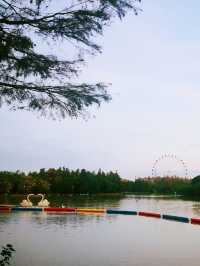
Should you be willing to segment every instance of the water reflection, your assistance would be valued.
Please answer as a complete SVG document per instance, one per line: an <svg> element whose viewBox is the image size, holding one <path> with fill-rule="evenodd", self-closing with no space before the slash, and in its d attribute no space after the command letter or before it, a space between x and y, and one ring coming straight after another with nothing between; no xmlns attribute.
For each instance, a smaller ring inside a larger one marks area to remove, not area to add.
<svg viewBox="0 0 200 266"><path fill-rule="evenodd" d="M50 194L45 197L50 201L52 206L59 207L63 205L66 207L88 207L105 208L110 206L117 207L119 206L119 202L125 197L121 195L112 196L108 196L104 195L100 196L82 196L76 195L78 196L60 195ZM8 204L19 205L23 198L24 200L24 195L0 195L0 204ZM33 198L33 202L35 206L37 202L37 199Z"/></svg>
<svg viewBox="0 0 200 266"><path fill-rule="evenodd" d="M157 265L168 266L198 266L200 258L199 250L200 228L199 226L136 216L132 216L97 214L79 214L73 213L61 214L38 212L15 212L0 214L0 245L7 243L12 243L15 247L17 251L15 259L17 266L62 266L66 265L73 266L153 266ZM64 202L66 206L83 207L99 207L116 208L128 210L141 210L156 211L164 213L179 214L191 217L199 215L199 205L197 202L158 198L136 198L132 197L116 198L65 198L62 197L55 200L49 199L55 207ZM8 203L13 203L9 199Z"/></svg>
<svg viewBox="0 0 200 266"><path fill-rule="evenodd" d="M193 206L193 211L195 215L195 216L199 216L200 218L200 203L194 203Z"/></svg>

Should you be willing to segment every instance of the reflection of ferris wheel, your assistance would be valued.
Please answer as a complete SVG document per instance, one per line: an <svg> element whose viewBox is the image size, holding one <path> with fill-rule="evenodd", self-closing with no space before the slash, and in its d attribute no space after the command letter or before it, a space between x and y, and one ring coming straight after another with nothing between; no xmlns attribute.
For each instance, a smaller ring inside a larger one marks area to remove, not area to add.
<svg viewBox="0 0 200 266"><path fill-rule="evenodd" d="M176 155L172 154L166 154L164 155L163 155L156 160L153 165L152 170L152 177L156 177L157 175L157 170L160 163L162 161L166 160L171 159L175 161L177 161L177 162L182 168L184 173L184 177L187 178L188 178L188 171L186 163L182 160L177 157ZM170 171L169 170L167 175L170 176L170 174L168 173L172 172Z"/></svg>

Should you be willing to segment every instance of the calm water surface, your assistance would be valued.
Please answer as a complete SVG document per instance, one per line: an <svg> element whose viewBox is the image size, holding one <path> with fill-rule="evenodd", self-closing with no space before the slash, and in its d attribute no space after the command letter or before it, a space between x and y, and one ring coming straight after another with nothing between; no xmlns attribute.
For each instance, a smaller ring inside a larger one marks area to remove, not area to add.
<svg viewBox="0 0 200 266"><path fill-rule="evenodd" d="M7 243L12 243L17 251L14 259L15 263L12 265L23 266L121 266L200 266L200 254L199 250L200 242L200 226L137 216L109 215L54 214L19 212L21 213L0 214L0 245ZM103 197L99 198L83 197L76 198L51 198L51 205L56 206L63 204L67 206L84 207L103 207L118 208L126 210L138 210L157 211L162 213L177 214L191 217L196 216L200 216L200 203L196 202L170 199L148 198L136 198L132 196L123 197ZM19 198L4 199L4 203L14 203L19 202ZM3 203L1 198L0 203Z"/></svg>

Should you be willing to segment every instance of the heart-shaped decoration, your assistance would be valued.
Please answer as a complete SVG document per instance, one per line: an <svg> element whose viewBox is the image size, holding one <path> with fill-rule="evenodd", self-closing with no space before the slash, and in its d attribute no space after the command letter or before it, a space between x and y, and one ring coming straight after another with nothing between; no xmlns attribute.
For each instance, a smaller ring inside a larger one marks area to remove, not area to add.
<svg viewBox="0 0 200 266"><path fill-rule="evenodd" d="M49 205L49 204L48 200L44 199L44 195L42 194L28 194L27 197L27 199L25 199L19 204L23 207L32 207L33 205L34 204L30 201L30 197L39 197L37 196L41 197L40 201L38 201L37 206L42 207L48 207Z"/></svg>

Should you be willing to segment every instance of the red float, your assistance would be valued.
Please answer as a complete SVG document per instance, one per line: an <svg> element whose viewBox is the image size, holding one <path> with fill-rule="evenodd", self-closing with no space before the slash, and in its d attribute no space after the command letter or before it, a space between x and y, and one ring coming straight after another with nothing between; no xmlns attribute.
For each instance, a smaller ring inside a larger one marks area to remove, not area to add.
<svg viewBox="0 0 200 266"><path fill-rule="evenodd" d="M191 223L194 224L200 224L200 218L191 218Z"/></svg>
<svg viewBox="0 0 200 266"><path fill-rule="evenodd" d="M139 212L138 214L141 216L152 217L157 218L161 218L161 214L157 213L147 212Z"/></svg>
<svg viewBox="0 0 200 266"><path fill-rule="evenodd" d="M0 207L0 212L10 212L10 207Z"/></svg>

